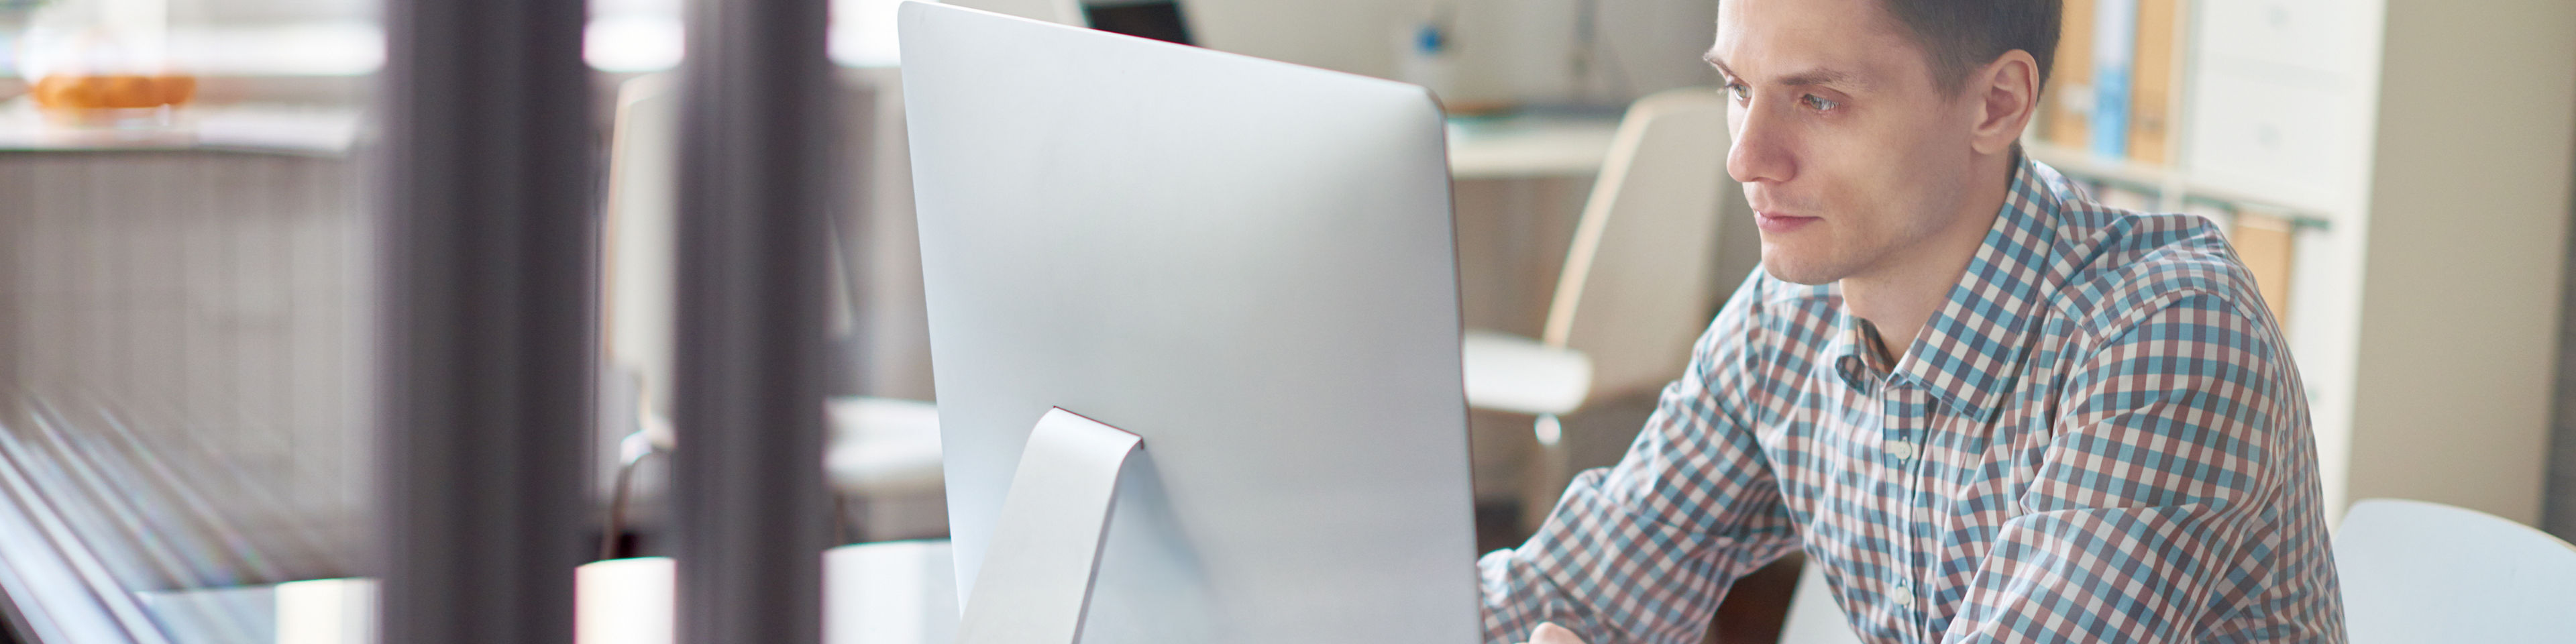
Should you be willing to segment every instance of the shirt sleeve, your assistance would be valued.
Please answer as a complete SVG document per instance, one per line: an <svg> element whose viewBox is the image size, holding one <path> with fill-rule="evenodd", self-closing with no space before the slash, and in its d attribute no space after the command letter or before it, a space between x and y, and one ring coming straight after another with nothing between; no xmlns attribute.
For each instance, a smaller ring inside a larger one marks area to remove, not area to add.
<svg viewBox="0 0 2576 644"><path fill-rule="evenodd" d="M2076 362L2062 390L2057 425L2020 500L2022 514L2003 523L1942 642L2189 642L2245 584L2238 569L2250 536L2284 499L2286 465L2275 458L2290 455L2304 425L2292 397L2296 381L2269 328L2222 297L2183 293L2150 310Z"/></svg>
<svg viewBox="0 0 2576 644"><path fill-rule="evenodd" d="M1623 459L1613 467L1587 471L1575 477L1549 517L1523 546L1487 554L1480 561L1486 642L1521 642L1540 622L1553 622L1573 630L1589 644L1697 644L1705 634L1714 607L1735 579L1795 548L1796 538L1771 469L1742 417L1748 354L1758 333L1758 287L1750 282L1735 295L1699 341L1683 377L1663 390L1657 409Z"/></svg>

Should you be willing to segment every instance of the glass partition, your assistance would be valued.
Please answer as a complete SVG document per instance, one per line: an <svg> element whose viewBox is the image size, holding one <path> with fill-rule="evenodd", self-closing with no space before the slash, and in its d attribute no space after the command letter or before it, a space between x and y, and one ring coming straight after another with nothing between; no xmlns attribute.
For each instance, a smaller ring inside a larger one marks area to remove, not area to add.
<svg viewBox="0 0 2576 644"><path fill-rule="evenodd" d="M0 67L0 565L12 637L41 642L270 642L278 639L279 583L358 577L368 543L371 472L369 307L374 292L363 118L383 51L372 0L34 0L0 3L0 36L11 56Z"/></svg>

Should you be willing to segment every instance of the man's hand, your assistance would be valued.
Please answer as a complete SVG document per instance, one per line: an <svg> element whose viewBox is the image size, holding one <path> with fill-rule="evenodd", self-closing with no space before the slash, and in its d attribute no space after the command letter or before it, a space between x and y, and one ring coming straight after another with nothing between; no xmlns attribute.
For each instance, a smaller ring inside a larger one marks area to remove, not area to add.
<svg viewBox="0 0 2576 644"><path fill-rule="evenodd" d="M1570 630L1552 623L1541 623L1534 629L1529 640L1520 644L1586 644Z"/></svg>

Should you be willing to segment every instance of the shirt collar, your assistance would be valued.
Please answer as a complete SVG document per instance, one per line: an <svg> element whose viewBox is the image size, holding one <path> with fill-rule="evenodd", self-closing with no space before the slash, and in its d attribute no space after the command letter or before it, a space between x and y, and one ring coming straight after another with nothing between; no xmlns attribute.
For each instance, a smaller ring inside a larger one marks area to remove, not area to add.
<svg viewBox="0 0 2576 644"><path fill-rule="evenodd" d="M1947 403L1953 412L1990 423L2016 382L2029 349L2022 343L2040 300L2057 235L2054 226L2072 193L2063 192L2065 181L2056 171L2021 155L2003 206L1961 279L1896 366L1896 373L1921 383Z"/></svg>

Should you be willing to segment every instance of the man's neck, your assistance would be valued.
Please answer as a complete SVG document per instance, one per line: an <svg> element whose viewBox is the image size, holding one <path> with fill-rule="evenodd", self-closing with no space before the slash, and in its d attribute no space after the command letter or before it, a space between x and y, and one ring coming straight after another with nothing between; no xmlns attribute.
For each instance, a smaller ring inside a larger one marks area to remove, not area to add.
<svg viewBox="0 0 2576 644"><path fill-rule="evenodd" d="M1847 277L1839 282L1847 311L1875 325L1893 357L1902 361L1932 316L1940 309L1978 251L2004 203L2019 161L2017 145L2014 152L1978 159L1970 178L1971 187L1954 211L1949 225L1863 274Z"/></svg>

